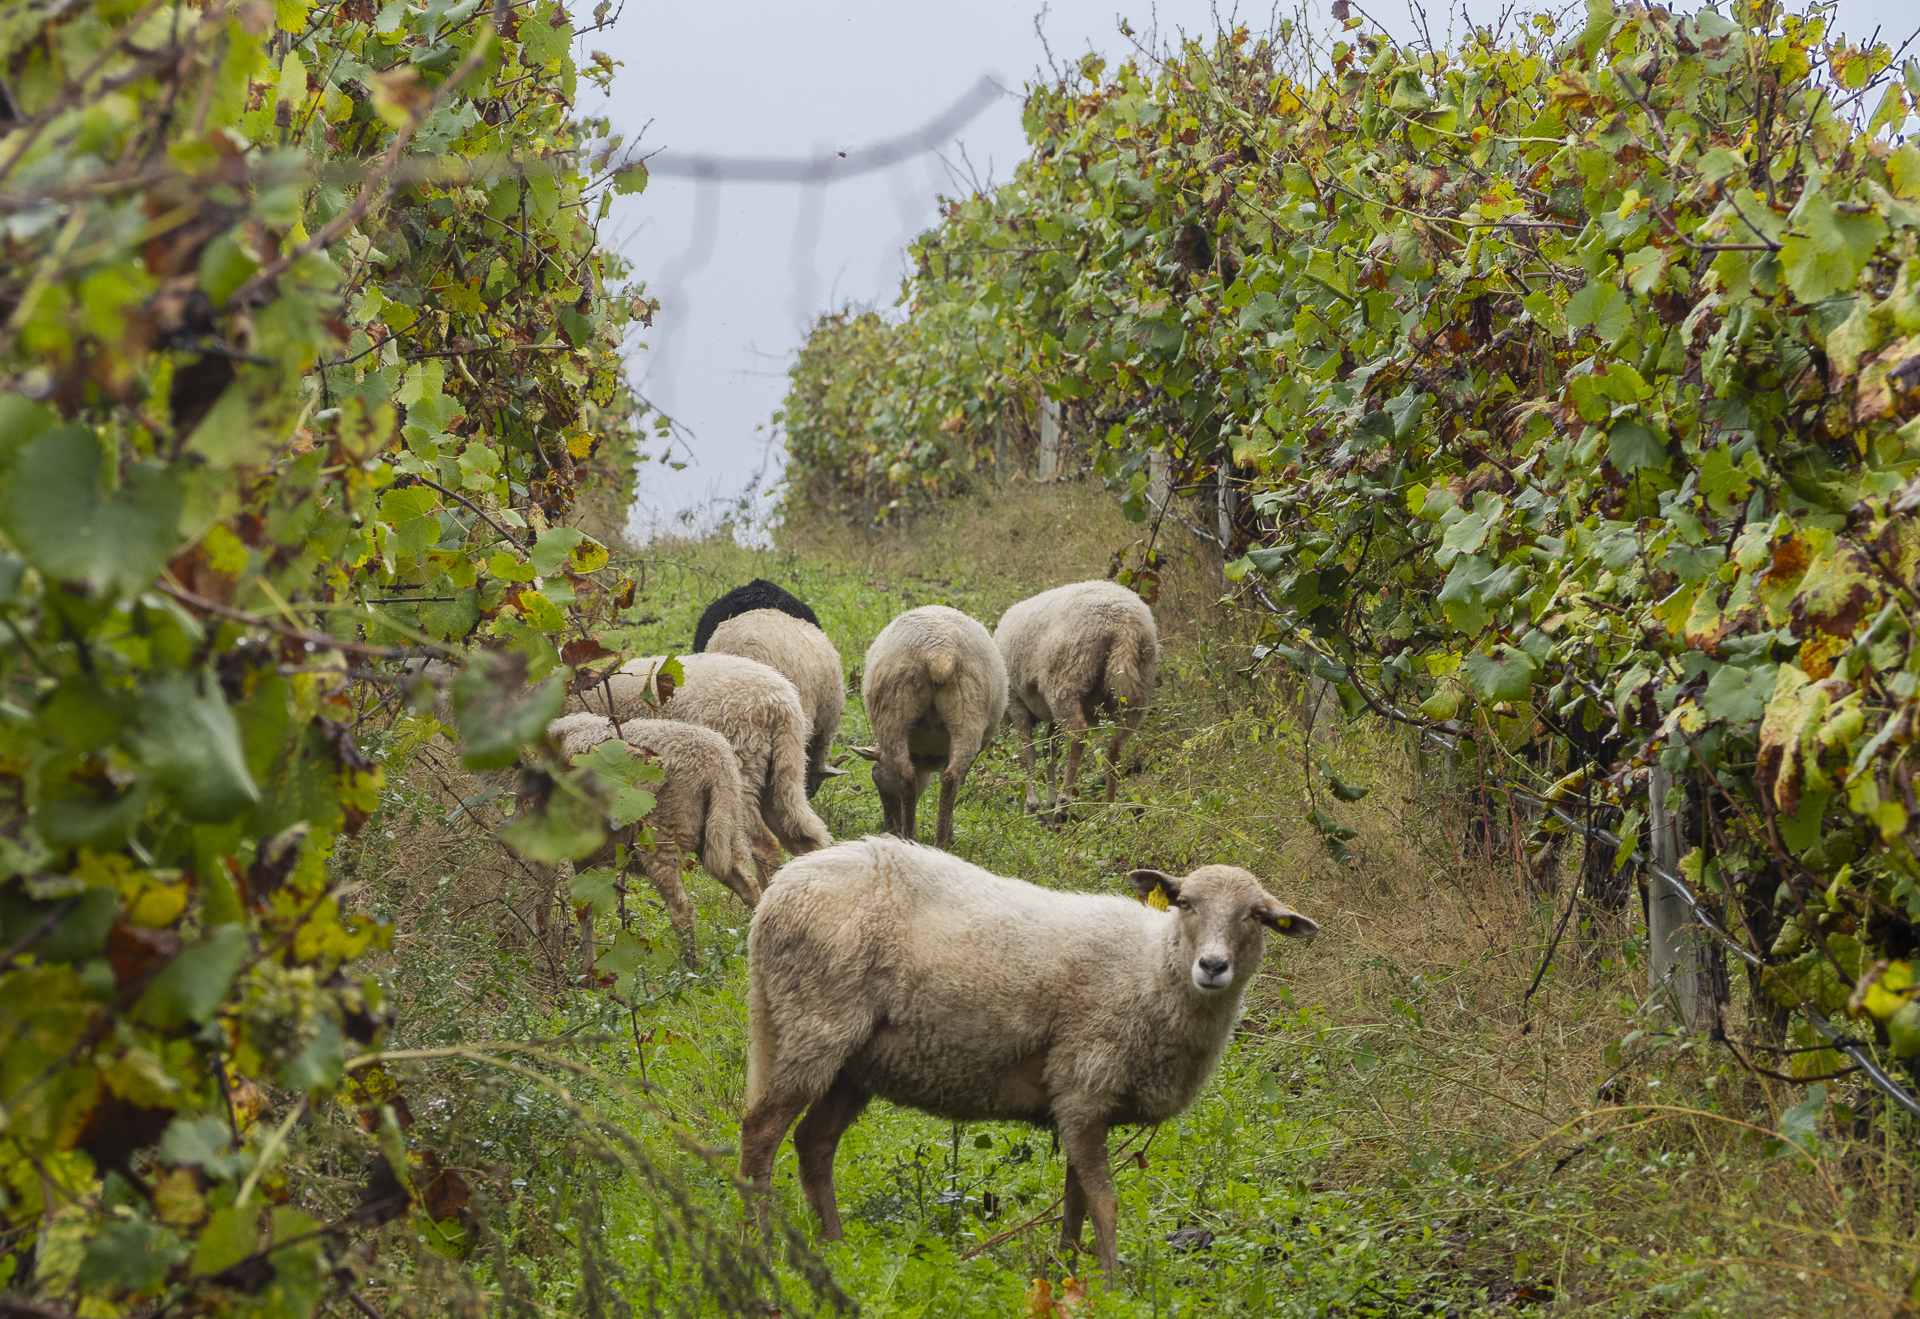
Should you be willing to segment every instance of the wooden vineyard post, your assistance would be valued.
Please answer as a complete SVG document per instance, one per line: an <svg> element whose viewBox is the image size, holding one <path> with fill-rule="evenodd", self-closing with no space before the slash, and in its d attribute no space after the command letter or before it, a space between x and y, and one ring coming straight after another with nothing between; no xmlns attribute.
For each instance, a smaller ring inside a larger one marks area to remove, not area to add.
<svg viewBox="0 0 1920 1319"><path fill-rule="evenodd" d="M1666 984L1686 1026L1706 1026L1713 1007L1703 974L1699 933L1687 928L1695 922L1690 907L1659 873L1649 874L1649 952L1650 984L1656 989ZM1668 809L1667 798L1676 783L1672 773L1656 765L1649 778L1651 855L1655 864L1677 874L1684 847L1682 816Z"/></svg>
<svg viewBox="0 0 1920 1319"><path fill-rule="evenodd" d="M1040 403L1041 424L1037 464L1037 480L1042 483L1050 483L1059 479L1059 457L1061 437L1061 411L1059 402L1043 394Z"/></svg>

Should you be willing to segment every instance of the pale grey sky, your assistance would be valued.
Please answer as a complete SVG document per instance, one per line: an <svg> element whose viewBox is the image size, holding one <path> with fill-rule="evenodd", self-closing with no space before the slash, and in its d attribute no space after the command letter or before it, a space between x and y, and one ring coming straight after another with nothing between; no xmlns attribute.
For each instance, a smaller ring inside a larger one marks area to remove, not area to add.
<svg viewBox="0 0 1920 1319"><path fill-rule="evenodd" d="M769 419L784 395L786 369L813 319L833 306L890 306L899 292L906 244L936 220L936 195L965 193L973 180L1001 182L1025 154L1019 95L1047 58L1035 22L1036 0L975 0L967 5L906 0L661 5L629 0L618 24L581 41L625 64L604 103L582 83L581 112L604 115L646 151L792 157L852 149L910 131L941 114L986 74L1007 90L939 152L819 189L769 184L724 184L698 210L693 180L655 177L644 194L620 198L605 227L665 306L634 355L634 374L649 397L684 426L692 442L673 445L684 472L644 466L637 526L644 531L689 508L736 496L763 468L767 485L777 478L780 449ZM1124 14L1139 33L1208 35L1232 8L1202 0L1052 0L1041 21L1047 44L1063 63L1093 48L1114 59L1132 50L1116 28ZM1918 22L1910 0L1840 0L1838 27L1848 33L1910 31ZM1405 0L1369 0L1368 13L1401 35L1411 35ZM1261 31L1277 9L1242 5L1240 20ZM1324 0L1311 0L1309 24L1327 32ZM1482 0L1470 7L1477 20L1499 10ZM1436 41L1447 37L1437 16L1431 25Z"/></svg>

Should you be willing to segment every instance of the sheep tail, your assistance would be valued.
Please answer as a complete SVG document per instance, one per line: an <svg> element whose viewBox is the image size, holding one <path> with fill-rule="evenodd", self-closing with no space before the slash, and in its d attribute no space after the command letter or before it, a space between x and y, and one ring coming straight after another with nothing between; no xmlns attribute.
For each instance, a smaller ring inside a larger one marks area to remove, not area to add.
<svg viewBox="0 0 1920 1319"><path fill-rule="evenodd" d="M1105 669L1106 684L1109 692L1130 707L1141 707L1149 699L1152 680L1157 664L1157 647L1154 636L1142 630L1129 629L1113 639L1106 656Z"/></svg>
<svg viewBox="0 0 1920 1319"><path fill-rule="evenodd" d="M749 1037L745 1092L746 1109L751 1110L760 1101L777 1058L777 1036L763 987L757 978L749 976L748 1013Z"/></svg>
<svg viewBox="0 0 1920 1319"><path fill-rule="evenodd" d="M805 795L807 756L805 724L799 728L776 736L771 751L771 762L762 795L763 816L785 847L796 855L831 845L832 837L825 824L813 810Z"/></svg>
<svg viewBox="0 0 1920 1319"><path fill-rule="evenodd" d="M956 673L957 665L956 657L950 652L943 650L929 657L927 661L927 676L934 687L945 687L951 683Z"/></svg>
<svg viewBox="0 0 1920 1319"><path fill-rule="evenodd" d="M739 815L743 805L740 795L724 793L709 786L707 792L700 855L702 866L712 876L726 882L725 877L745 871L747 858L739 854L737 844L744 822Z"/></svg>

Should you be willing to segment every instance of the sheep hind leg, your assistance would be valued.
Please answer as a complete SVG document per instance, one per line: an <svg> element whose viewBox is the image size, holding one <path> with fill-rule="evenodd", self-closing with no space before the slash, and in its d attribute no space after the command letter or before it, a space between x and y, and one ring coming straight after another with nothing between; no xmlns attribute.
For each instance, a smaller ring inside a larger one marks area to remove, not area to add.
<svg viewBox="0 0 1920 1319"><path fill-rule="evenodd" d="M769 1090L742 1118L740 1176L749 1186L749 1204L756 1215L762 1238L771 1244L772 1179L773 1167L780 1143L789 1128L809 1104L810 1096L800 1091L775 1089Z"/></svg>
<svg viewBox="0 0 1920 1319"><path fill-rule="evenodd" d="M757 810L750 809L748 827L750 849L753 858L755 874L760 887L764 890L781 866L781 849L778 841Z"/></svg>
<svg viewBox="0 0 1920 1319"><path fill-rule="evenodd" d="M678 847L670 843L663 843L642 853L640 859L641 868L666 907L669 920L682 947L683 958L690 969L698 964L697 935L693 910L682 880L681 854Z"/></svg>
<svg viewBox="0 0 1920 1319"><path fill-rule="evenodd" d="M1069 745L1063 785L1056 807L1056 819L1063 822L1068 819L1072 804L1077 798L1077 780L1085 750L1088 722L1083 711L1076 708L1070 710L1065 721Z"/></svg>
<svg viewBox="0 0 1920 1319"><path fill-rule="evenodd" d="M1113 803L1117 795L1119 762L1122 750L1137 728L1144 714L1144 707L1126 706L1114 720L1114 731L1107 751L1106 800Z"/></svg>
<svg viewBox="0 0 1920 1319"><path fill-rule="evenodd" d="M843 1072L824 1095L812 1105L793 1133L800 1182L804 1197L821 1220L821 1241L837 1241L843 1237L833 1178L834 1160L841 1137L867 1106L870 1096L847 1078Z"/></svg>
<svg viewBox="0 0 1920 1319"><path fill-rule="evenodd" d="M1036 722L1031 712L1016 700L1010 707L1016 742L1016 751L1022 767L1025 781L1025 811L1030 814L1038 811L1040 803L1035 783L1036 760L1033 739Z"/></svg>

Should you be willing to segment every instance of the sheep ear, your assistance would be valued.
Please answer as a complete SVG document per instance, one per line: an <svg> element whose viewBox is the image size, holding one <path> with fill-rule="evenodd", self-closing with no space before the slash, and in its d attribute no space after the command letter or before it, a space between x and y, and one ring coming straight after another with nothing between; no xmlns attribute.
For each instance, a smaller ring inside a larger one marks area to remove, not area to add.
<svg viewBox="0 0 1920 1319"><path fill-rule="evenodd" d="M1128 879L1137 897L1144 901L1157 889L1164 893L1166 900L1170 903L1179 896L1181 881L1176 877L1159 870L1149 869L1136 869L1129 872Z"/></svg>
<svg viewBox="0 0 1920 1319"><path fill-rule="evenodd" d="M877 748L856 746L851 748L853 753L869 761L878 762L879 756Z"/></svg>
<svg viewBox="0 0 1920 1319"><path fill-rule="evenodd" d="M1286 937L1310 941L1318 932L1317 923L1282 903L1270 898L1254 909L1253 915L1263 924Z"/></svg>

